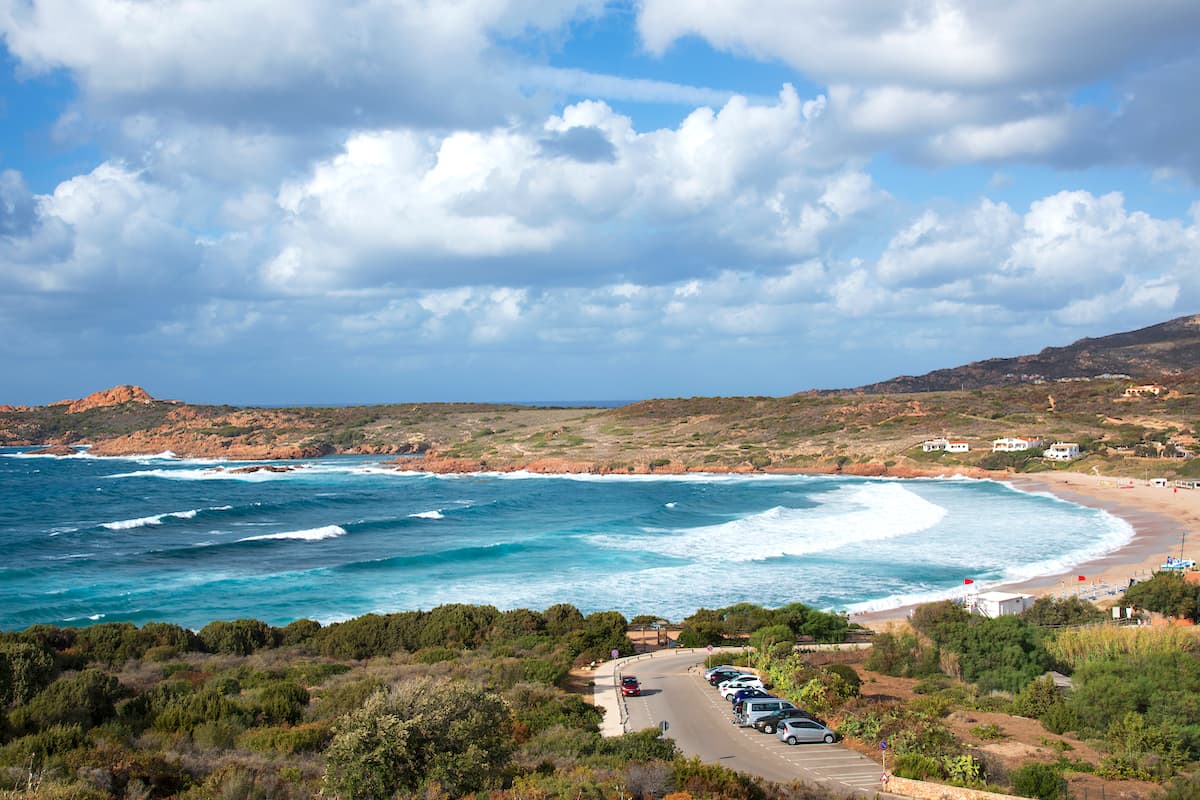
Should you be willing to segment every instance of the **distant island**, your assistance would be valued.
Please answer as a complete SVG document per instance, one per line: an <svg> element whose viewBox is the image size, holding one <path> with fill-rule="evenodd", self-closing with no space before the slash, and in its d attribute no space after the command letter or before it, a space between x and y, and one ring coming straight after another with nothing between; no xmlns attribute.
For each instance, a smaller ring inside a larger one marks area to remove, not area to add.
<svg viewBox="0 0 1200 800"><path fill-rule="evenodd" d="M547 473L816 472L901 476L1065 469L1141 476L1151 465L1156 475L1200 478L1194 459L1200 400L1200 316L1191 316L1132 332L1091 339L1013 359L996 359L853 389L809 391L783 397L718 397L644 400L616 408L534 407L508 404L430 403L337 407L245 408L156 399L139 386L123 385L84 397L36 407L0 406L0 446L46 447L61 455L87 444L92 454L114 456L171 452L179 456L252 460L299 459L339 454L398 455L397 468L442 472L525 470ZM1055 443L1078 445L1066 459L1048 460L1044 452ZM996 445L997 440L1025 441L1028 447Z"/></svg>

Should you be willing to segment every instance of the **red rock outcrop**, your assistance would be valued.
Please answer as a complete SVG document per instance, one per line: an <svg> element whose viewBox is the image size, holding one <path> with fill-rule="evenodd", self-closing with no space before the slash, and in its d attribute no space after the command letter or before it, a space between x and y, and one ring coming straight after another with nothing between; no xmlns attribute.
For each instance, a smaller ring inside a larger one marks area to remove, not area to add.
<svg viewBox="0 0 1200 800"><path fill-rule="evenodd" d="M67 413L71 414L78 413L95 408L105 407L130 402L150 403L154 401L153 397L142 388L134 385L122 385L90 394L84 398L77 400L67 400L59 401L49 405L68 405Z"/></svg>

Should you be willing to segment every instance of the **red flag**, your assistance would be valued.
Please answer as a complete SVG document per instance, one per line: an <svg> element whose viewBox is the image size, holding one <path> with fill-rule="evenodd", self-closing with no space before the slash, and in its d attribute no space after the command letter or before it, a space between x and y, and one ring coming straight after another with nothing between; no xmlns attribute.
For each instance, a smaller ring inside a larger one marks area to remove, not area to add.
<svg viewBox="0 0 1200 800"><path fill-rule="evenodd" d="M963 581L965 585L973 584L974 583L973 579L968 578Z"/></svg>
<svg viewBox="0 0 1200 800"><path fill-rule="evenodd" d="M1080 575L1077 577L1078 581L1084 581L1086 580L1086 576L1082 575Z"/></svg>

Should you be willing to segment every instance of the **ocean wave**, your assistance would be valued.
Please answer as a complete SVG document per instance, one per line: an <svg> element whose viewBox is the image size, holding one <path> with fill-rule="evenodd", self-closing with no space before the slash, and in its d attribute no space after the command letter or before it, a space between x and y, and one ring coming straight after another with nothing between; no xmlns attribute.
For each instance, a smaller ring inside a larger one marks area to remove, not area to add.
<svg viewBox="0 0 1200 800"><path fill-rule="evenodd" d="M237 541L241 542L271 540L297 540L316 541L340 537L346 535L347 531L339 525L328 525L317 528L283 532L242 538Z"/></svg>
<svg viewBox="0 0 1200 800"><path fill-rule="evenodd" d="M432 511L427 511L409 514L408 517L412 518L429 519L444 519L445 517L441 510L430 510Z"/></svg>
<svg viewBox="0 0 1200 800"><path fill-rule="evenodd" d="M162 525L166 519L177 519L188 520L193 519L203 512L216 512L233 510L232 506L229 505L162 513L145 517L108 522L102 523L98 526L109 530L126 530L144 527Z"/></svg>
<svg viewBox="0 0 1200 800"><path fill-rule="evenodd" d="M791 508L776 506L764 511L719 524L688 529L675 529L668 536L638 537L598 535L587 538L596 545L612 548L639 547L659 554L692 559L741 562L810 555L840 549L850 545L901 537L932 528L946 516L946 509L926 500L897 483L881 482L845 486L819 496L825 501L814 508Z"/></svg>

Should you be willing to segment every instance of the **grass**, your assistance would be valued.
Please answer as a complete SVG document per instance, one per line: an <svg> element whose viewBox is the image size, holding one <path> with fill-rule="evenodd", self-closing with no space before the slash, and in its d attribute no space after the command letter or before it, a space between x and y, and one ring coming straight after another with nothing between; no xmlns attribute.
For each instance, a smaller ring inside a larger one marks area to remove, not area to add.
<svg viewBox="0 0 1200 800"><path fill-rule="evenodd" d="M1095 661L1108 660L1127 655L1140 657L1179 651L1194 652L1200 651L1200 638L1192 631L1172 626L1158 627L1115 627L1107 625L1098 625L1093 627L1066 629L1058 632L1047 644L1047 649L1056 660L1076 668L1083 664Z"/></svg>

